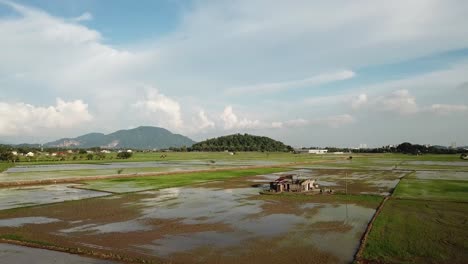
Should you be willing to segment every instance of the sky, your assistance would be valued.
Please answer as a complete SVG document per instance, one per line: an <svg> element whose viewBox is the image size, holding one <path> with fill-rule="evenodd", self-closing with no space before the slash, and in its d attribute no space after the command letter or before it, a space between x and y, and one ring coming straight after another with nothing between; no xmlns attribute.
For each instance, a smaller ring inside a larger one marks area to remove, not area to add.
<svg viewBox="0 0 468 264"><path fill-rule="evenodd" d="M80 0L0 0L0 143L42 143L64 137L73 137L92 132L106 133L146 125L163 127L198 141L217 136L236 133L245 133L268 136L296 147L321 146L379 146L404 142L439 145L468 145L468 18L468 0L354 0L313 1L247 0L230 1L216 0L150 0L128 1Z"/></svg>

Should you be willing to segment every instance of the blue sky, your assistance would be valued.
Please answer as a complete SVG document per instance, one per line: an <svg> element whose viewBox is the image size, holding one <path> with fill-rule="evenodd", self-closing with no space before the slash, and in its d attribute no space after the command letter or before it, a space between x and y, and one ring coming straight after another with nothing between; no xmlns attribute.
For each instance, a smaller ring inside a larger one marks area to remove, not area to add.
<svg viewBox="0 0 468 264"><path fill-rule="evenodd" d="M0 142L43 142L62 137L71 137L90 132L107 132L144 125L161 126L199 140L210 137L239 132L270 136L295 146L344 146L397 144L406 141L429 144L467 145L468 115L468 33L467 2L460 0L370 1L268 1L264 0L216 1L183 1L179 0L137 1L55 0L0 1Z"/></svg>

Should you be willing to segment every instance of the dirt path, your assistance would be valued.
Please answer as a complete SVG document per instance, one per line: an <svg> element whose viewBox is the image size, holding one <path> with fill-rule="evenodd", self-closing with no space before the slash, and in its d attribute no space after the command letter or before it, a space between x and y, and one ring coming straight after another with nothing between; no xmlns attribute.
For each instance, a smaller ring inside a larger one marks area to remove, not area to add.
<svg viewBox="0 0 468 264"><path fill-rule="evenodd" d="M211 169L203 169L195 170L160 172L141 173L123 174L106 175L96 176L85 176L66 178L53 178L34 180L15 181L9 182L0 182L0 188L5 187L30 186L35 185L43 185L65 183L74 183L84 181L89 181L106 179L123 178L145 177L152 176L172 175L179 174L186 174L204 172L229 171L230 170L243 170L265 168L273 168L290 167L295 166L329 162L336 161L334 160L319 160L321 161L300 162L286 163L282 164L268 165L240 166L234 167L227 167Z"/></svg>

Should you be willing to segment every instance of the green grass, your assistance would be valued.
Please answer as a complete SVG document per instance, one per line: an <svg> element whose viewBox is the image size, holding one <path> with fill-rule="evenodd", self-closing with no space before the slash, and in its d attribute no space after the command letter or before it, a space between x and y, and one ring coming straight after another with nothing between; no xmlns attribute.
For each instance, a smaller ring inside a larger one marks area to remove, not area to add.
<svg viewBox="0 0 468 264"><path fill-rule="evenodd" d="M452 180L430 180L408 179L401 180L396 189L393 196L398 198L413 199L437 200L450 201L459 201L468 202L468 181Z"/></svg>
<svg viewBox="0 0 468 264"><path fill-rule="evenodd" d="M12 240L15 241L28 243L35 244L41 246L55 246L52 244L47 242L34 240L27 239L21 236L22 235L12 234L2 234L1 236L0 234L0 239Z"/></svg>
<svg viewBox="0 0 468 264"><path fill-rule="evenodd" d="M468 244L466 239L468 235L468 221L467 217L468 207L466 203L423 201L390 199L386 204L382 212L377 218L369 235L363 254L364 259L381 263L465 263L468 258Z"/></svg>
<svg viewBox="0 0 468 264"><path fill-rule="evenodd" d="M0 162L0 173L6 170L11 167L14 167L15 165L15 163Z"/></svg>
<svg viewBox="0 0 468 264"><path fill-rule="evenodd" d="M90 164L114 162L133 162L156 161L167 161L194 160L213 160L238 161L261 160L266 160L282 162L299 162L312 161L324 159L335 159L340 157L336 155L301 155L283 152L238 152L234 155L230 155L225 152L135 152L131 158L127 159L117 159L114 153L110 154L106 154L106 158L102 160L92 160L80 159L74 160L72 159L73 155L70 156L63 161L58 161L57 158L53 158L45 156L39 156L32 159L31 161L21 160L20 164L23 165L50 164ZM166 155L166 158L161 158L161 155Z"/></svg>
<svg viewBox="0 0 468 264"><path fill-rule="evenodd" d="M121 178L84 182L87 184L85 188L96 190L113 191L123 189L128 189L132 190L141 189L158 189L183 186L196 183L240 177L286 171L291 169L285 168L260 168L256 169L248 169L223 171L203 172L190 173L166 175L128 178Z"/></svg>

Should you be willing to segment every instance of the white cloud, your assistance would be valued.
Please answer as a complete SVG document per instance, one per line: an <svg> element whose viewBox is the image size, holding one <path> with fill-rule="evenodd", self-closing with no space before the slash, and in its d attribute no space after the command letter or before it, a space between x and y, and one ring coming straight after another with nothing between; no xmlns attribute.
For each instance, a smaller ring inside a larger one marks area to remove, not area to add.
<svg viewBox="0 0 468 264"><path fill-rule="evenodd" d="M133 106L143 111L148 117L152 121L159 126L168 127L172 129L179 130L183 128L183 123L182 119L180 106L178 102L173 99L168 97L163 94L159 93L158 89L151 88L147 88L145 97L141 100L137 101Z"/></svg>
<svg viewBox="0 0 468 264"><path fill-rule="evenodd" d="M415 97L410 94L408 90L397 90L391 94L384 97L381 97L376 100L376 106L379 110L395 112L399 113L403 115L417 113L419 110Z"/></svg>
<svg viewBox="0 0 468 264"><path fill-rule="evenodd" d="M357 109L364 105L368 102L368 98L367 94L360 94L358 97L353 99L352 103L352 107L353 109Z"/></svg>
<svg viewBox="0 0 468 264"><path fill-rule="evenodd" d="M233 110L232 106L226 106L223 112L220 116L221 119L224 123L224 129L226 130L237 129L254 129L262 127L262 125L259 120L250 120L246 118L238 118L236 114L233 111Z"/></svg>
<svg viewBox="0 0 468 264"><path fill-rule="evenodd" d="M338 128L345 125L350 124L355 122L355 121L354 117L348 114L341 114L343 115L338 115L330 116L323 118L319 118L311 120L309 123L315 125L326 125L332 128Z"/></svg>
<svg viewBox="0 0 468 264"><path fill-rule="evenodd" d="M198 118L193 120L194 124L195 128L196 126L196 131L202 131L215 128L215 123L210 119L207 116L203 110L200 110L198 113Z"/></svg>
<svg viewBox="0 0 468 264"><path fill-rule="evenodd" d="M397 90L387 94L378 96L374 98L370 98L365 94L360 95L352 101L352 108L355 109L361 108L371 112L390 112L397 113L401 115L410 115L430 113L434 113L440 115L447 115L453 113L457 113L468 112L468 106L463 104L433 104L428 106L422 105L417 103L416 97L404 88L403 90Z"/></svg>
<svg viewBox="0 0 468 264"><path fill-rule="evenodd" d="M231 88L228 89L224 92L228 95L239 95L263 93L267 93L278 92L301 87L316 86L327 83L349 79L354 77L355 73L353 71L345 70L337 72L333 73L327 73L321 74L311 77L304 79L289 81L282 82L264 83Z"/></svg>
<svg viewBox="0 0 468 264"><path fill-rule="evenodd" d="M92 120L93 116L88 111L88 105L81 100L77 100L68 102L58 98L55 106L41 107L43 106L36 106L24 103L16 103L0 102L0 135L9 135L26 134L30 135L35 133L39 130L44 128L48 129L53 128L57 129L66 128L72 128Z"/></svg>
<svg viewBox="0 0 468 264"><path fill-rule="evenodd" d="M305 120L305 119L300 118L298 119L289 120L285 122L288 127L300 127L305 126L309 124L309 121Z"/></svg>
<svg viewBox="0 0 468 264"><path fill-rule="evenodd" d="M272 122L271 125L272 128L283 128L283 122L274 121L276 122Z"/></svg>
<svg viewBox="0 0 468 264"><path fill-rule="evenodd" d="M72 21L77 22L87 21L91 21L93 18L92 14L88 12L86 12L81 15L72 19Z"/></svg>
<svg viewBox="0 0 468 264"><path fill-rule="evenodd" d="M441 104L434 104L430 106L430 111L436 113L436 114L445 115L456 112L467 112L468 110L468 106L466 105L459 105Z"/></svg>
<svg viewBox="0 0 468 264"><path fill-rule="evenodd" d="M150 61L155 58L151 54L117 49L102 43L103 38L99 32L69 20L52 16L40 10L9 2L3 2L19 14L19 17L0 17L0 36L9 36L0 40L0 76L12 76L3 80L3 84L13 88L17 94L26 94L37 87L41 87L43 93L55 94L59 91L61 95L85 97L91 101L95 98L110 91L114 94L131 93L128 87L135 83L136 75L143 68L148 68ZM91 17L85 13L80 19ZM12 78L15 76L21 76L21 78Z"/></svg>
<svg viewBox="0 0 468 264"><path fill-rule="evenodd" d="M253 106L247 99L240 107L257 109L256 115L234 113L225 110L221 118L215 110L234 103L225 94L235 94L252 90L256 93L270 93L353 78L354 72L345 69L370 68L374 65L398 62L468 47L468 27L454 26L467 24L468 1L395 0L385 4L374 0L325 2L305 1L288 2L260 0L218 1L198 1L183 12L179 25L174 32L158 38L156 43L126 43L126 48L112 46L112 35L104 36L99 32L78 22L93 18L87 12L76 18L63 18L50 15L40 10L0 0L4 4L14 9L19 16L0 16L0 36L6 36L0 42L0 100L13 98L40 106L42 100L59 96L66 98L79 98L91 105L95 122L81 128L99 131L103 129L113 130L135 124L133 116L126 111L127 106L138 100L148 119L162 126L196 132L206 130L220 134L223 128L237 129L278 128L286 129L290 126L324 125L334 127L354 122L351 115L333 115L348 112L343 106L380 113L375 109L407 115L411 113L447 113L464 112L460 97L454 96L448 87L466 82L467 64L431 73L371 86L346 89L346 96L335 96L333 91L321 91L319 98L312 93L296 94L294 99L276 97L271 105L262 100L256 100ZM133 89L141 83L161 87L156 98L138 98ZM292 116L320 116L309 120L288 120ZM200 98L195 104L185 99L188 95ZM213 107L202 112L188 110L202 107ZM258 109L268 109L268 114L259 113ZM438 102L430 99L446 96ZM406 93L389 93L407 89ZM45 135L43 131L37 130L37 135ZM194 121L188 125L183 120ZM448 104L435 104L442 101Z"/></svg>

